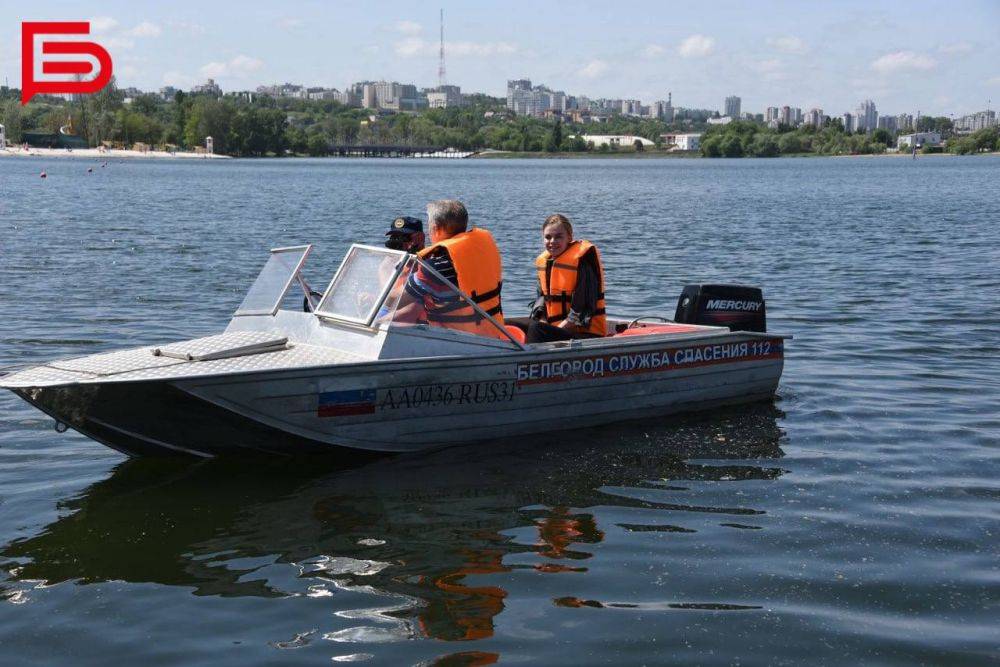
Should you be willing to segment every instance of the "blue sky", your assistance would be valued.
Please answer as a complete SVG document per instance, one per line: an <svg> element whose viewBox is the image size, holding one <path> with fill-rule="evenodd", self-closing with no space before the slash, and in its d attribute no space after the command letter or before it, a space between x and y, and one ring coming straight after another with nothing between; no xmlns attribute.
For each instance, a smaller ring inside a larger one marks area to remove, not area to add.
<svg viewBox="0 0 1000 667"><path fill-rule="evenodd" d="M469 90L504 95L506 79L526 77L572 94L643 99L647 104L672 92L675 106L722 108L724 96L735 93L743 98L743 110L762 112L766 106L819 107L831 115L853 110L863 98L873 98L881 113L962 114L1000 105L1000 1L938 2L727 2L723 0L701 3L576 1L571 3L499 2L250 2L22 2L0 2L0 76L20 85L20 21L92 19L95 39L111 51L120 85L152 90L168 84L186 88L211 76L226 90L253 89L258 85L285 81L342 88L352 81L384 78L430 86L437 82L438 8L444 8L448 81Z"/></svg>

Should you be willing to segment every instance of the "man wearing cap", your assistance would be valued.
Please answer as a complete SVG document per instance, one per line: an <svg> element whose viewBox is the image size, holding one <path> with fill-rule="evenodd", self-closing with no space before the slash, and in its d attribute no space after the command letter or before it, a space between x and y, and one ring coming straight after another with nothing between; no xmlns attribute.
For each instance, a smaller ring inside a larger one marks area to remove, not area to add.
<svg viewBox="0 0 1000 667"><path fill-rule="evenodd" d="M396 313L396 321L424 322L428 324L494 338L507 339L503 331L482 316L447 285L440 280L439 276L468 295L477 306L502 326L503 320L501 304L502 266L500 254L492 235L482 227L470 227L466 207L458 200L441 200L427 204L428 220L432 245L416 254L434 271L427 271L421 264L410 275L404 289L405 302Z"/></svg>
<svg viewBox="0 0 1000 667"><path fill-rule="evenodd" d="M402 250L414 254L423 249L425 244L425 238L421 219L408 216L403 216L395 219L386 233L385 247L396 250Z"/></svg>

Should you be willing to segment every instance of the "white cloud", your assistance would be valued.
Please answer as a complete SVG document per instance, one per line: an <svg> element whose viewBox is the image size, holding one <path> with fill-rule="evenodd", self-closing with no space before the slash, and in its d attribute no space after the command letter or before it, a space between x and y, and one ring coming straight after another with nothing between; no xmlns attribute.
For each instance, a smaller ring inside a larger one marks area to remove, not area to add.
<svg viewBox="0 0 1000 667"><path fill-rule="evenodd" d="M283 29L288 30L295 29L301 27L304 23L302 19L293 17L284 17L278 21L278 26Z"/></svg>
<svg viewBox="0 0 1000 667"><path fill-rule="evenodd" d="M162 82L164 86L171 86L182 89L188 89L195 85L197 81L194 77L172 70L165 73L162 78Z"/></svg>
<svg viewBox="0 0 1000 667"><path fill-rule="evenodd" d="M407 38L399 41L394 45L394 49L397 55L408 57L417 55L426 50L428 44L419 38Z"/></svg>
<svg viewBox="0 0 1000 667"><path fill-rule="evenodd" d="M259 69L264 65L261 60L241 54L228 61L222 62L210 62L200 68L200 72L204 78L220 78L226 76L232 76L237 77L246 75Z"/></svg>
<svg viewBox="0 0 1000 667"><path fill-rule="evenodd" d="M598 59L590 61L587 65L580 69L578 73L580 77L591 79L599 77L606 73L608 71L609 67L607 63Z"/></svg>
<svg viewBox="0 0 1000 667"><path fill-rule="evenodd" d="M508 55L518 52L518 45L507 42L445 42L445 49L448 55L485 57L497 55ZM418 37L409 37L396 42L393 47L397 55L405 57L424 55L437 55L439 46L437 42L426 41Z"/></svg>
<svg viewBox="0 0 1000 667"><path fill-rule="evenodd" d="M769 38L765 41L769 46L784 53L797 54L805 53L807 49L805 42L799 38L794 36L780 36L782 37Z"/></svg>
<svg viewBox="0 0 1000 667"><path fill-rule="evenodd" d="M656 57L663 54L665 51L664 47L654 44L650 44L645 47L643 52L645 56L651 58Z"/></svg>
<svg viewBox="0 0 1000 667"><path fill-rule="evenodd" d="M714 38L699 34L695 34L688 37L682 41L678 48L678 53L685 58L695 58L708 56L713 52L715 44Z"/></svg>
<svg viewBox="0 0 1000 667"><path fill-rule="evenodd" d="M133 37L158 37L162 32L161 28L157 25L147 21L144 21L125 33Z"/></svg>
<svg viewBox="0 0 1000 667"><path fill-rule="evenodd" d="M409 35L416 35L422 32L422 26L415 22L407 20L401 20L394 24L394 30L401 33Z"/></svg>
<svg viewBox="0 0 1000 667"><path fill-rule="evenodd" d="M937 64L935 60L929 56L911 51L897 51L882 56L871 63L871 69L882 74L890 74L909 70L926 71L934 68Z"/></svg>
<svg viewBox="0 0 1000 667"><path fill-rule="evenodd" d="M943 45L939 47L938 51L945 54L952 55L957 55L969 53L974 50L974 46L968 42L955 42L955 43Z"/></svg>
<svg viewBox="0 0 1000 667"><path fill-rule="evenodd" d="M101 45L108 49L112 54L116 51L125 51L133 49L135 45L134 40L127 37L112 36L108 37L105 37L100 40Z"/></svg>
<svg viewBox="0 0 1000 667"><path fill-rule="evenodd" d="M512 54L518 51L517 45L507 42L480 43L474 42L457 42L453 43L445 42L445 48L447 53L461 55L489 56L496 55Z"/></svg>
<svg viewBox="0 0 1000 667"><path fill-rule="evenodd" d="M100 17L94 17L89 20L91 32L96 34L100 33L104 33L112 30L118 26L118 21L113 18L105 16Z"/></svg>
<svg viewBox="0 0 1000 667"><path fill-rule="evenodd" d="M171 20L166 23L169 29L174 32L181 32L196 36L204 34L206 31L205 27L199 24L183 21Z"/></svg>

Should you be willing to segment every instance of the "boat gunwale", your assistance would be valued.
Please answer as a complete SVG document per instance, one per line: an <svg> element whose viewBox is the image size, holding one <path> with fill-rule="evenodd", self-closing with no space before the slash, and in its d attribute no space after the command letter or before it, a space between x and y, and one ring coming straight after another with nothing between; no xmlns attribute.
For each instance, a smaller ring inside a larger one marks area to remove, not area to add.
<svg viewBox="0 0 1000 667"><path fill-rule="evenodd" d="M715 330L700 332L687 332L680 334L662 333L620 338L614 336L595 339L578 339L530 345L521 350L509 348L494 354L472 355L444 355L363 360L341 363L280 367L252 370L227 370L202 373L195 372L179 376L150 377L118 379L113 375L99 375L86 373L92 377L34 385L8 385L3 382L4 375L0 374L0 388L11 390L38 387L48 388L81 385L97 385L106 383L123 384L161 381L173 383L201 380L222 379L240 376L249 379L281 373L311 373L323 370L349 371L364 368L378 369L391 365L410 370L418 370L424 366L429 367L446 362L453 367L488 365L514 361L526 361L548 356L561 356L569 354L607 350L611 348L625 351L666 343L696 344L700 341L737 337L746 337L760 339L792 339L793 335L764 332ZM84 371L66 371L43 364L22 368L18 373L36 368L50 368L60 372L87 373ZM171 367L196 364L205 362L188 361ZM293 343L301 346L326 347L307 343ZM146 369L137 369L117 374L122 375ZM147 346L122 350L140 350Z"/></svg>

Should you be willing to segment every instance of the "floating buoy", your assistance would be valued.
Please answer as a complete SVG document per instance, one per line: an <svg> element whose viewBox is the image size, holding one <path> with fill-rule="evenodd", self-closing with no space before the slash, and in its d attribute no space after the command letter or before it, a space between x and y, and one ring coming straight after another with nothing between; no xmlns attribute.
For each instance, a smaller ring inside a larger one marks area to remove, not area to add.
<svg viewBox="0 0 1000 667"><path fill-rule="evenodd" d="M42 171L40 174L40 178L47 178L47 175L45 171Z"/></svg>
<svg viewBox="0 0 1000 667"><path fill-rule="evenodd" d="M87 173L91 173L93 172L93 168L91 167L90 166L87 170Z"/></svg>

